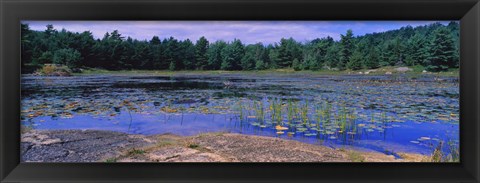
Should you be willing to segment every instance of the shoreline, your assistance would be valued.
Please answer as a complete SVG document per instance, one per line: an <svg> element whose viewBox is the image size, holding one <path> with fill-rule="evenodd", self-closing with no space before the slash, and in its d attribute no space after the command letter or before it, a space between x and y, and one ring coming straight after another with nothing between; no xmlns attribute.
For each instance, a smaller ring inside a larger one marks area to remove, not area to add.
<svg viewBox="0 0 480 183"><path fill-rule="evenodd" d="M422 67L419 71L416 67L396 67L391 66L387 67L382 67L375 69L346 70L339 71L335 70L324 70L312 71L310 70L296 71L292 69L278 69L256 70L241 71L219 70L181 70L177 71L163 70L109 70L92 68L84 70L82 73L74 73L73 76L105 75L136 75L140 74L147 75L169 76L184 75L236 75L241 74L272 75L319 75L319 76L354 75L376 76L383 75L394 75L405 74L409 76L419 76L423 75L427 76L448 77L459 77L459 70L455 69L447 71L437 72L428 72L424 73ZM400 69L402 68L411 69L406 71Z"/></svg>
<svg viewBox="0 0 480 183"><path fill-rule="evenodd" d="M397 152L401 159L378 152L369 152L350 149L334 149L326 146L309 144L293 140L270 137L232 133L207 133L191 136L181 136L170 134L161 134L148 136L142 135L133 135L119 132L95 130L32 130L21 134L21 162L428 162L429 156L412 153Z"/></svg>

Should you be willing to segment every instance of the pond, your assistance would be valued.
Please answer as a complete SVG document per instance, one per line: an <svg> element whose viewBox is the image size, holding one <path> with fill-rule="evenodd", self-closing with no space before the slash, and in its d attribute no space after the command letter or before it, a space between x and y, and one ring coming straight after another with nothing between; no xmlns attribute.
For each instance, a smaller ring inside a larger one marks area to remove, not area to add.
<svg viewBox="0 0 480 183"><path fill-rule="evenodd" d="M108 130L147 135L170 133L184 136L208 132L229 132L276 137L339 148L346 147L369 151L376 151L397 156L395 152L409 152L430 155L440 141L458 148L459 134L459 83L457 77L442 77L431 75L412 76L404 75L382 75L378 76L360 75L271 74L181 74L169 76L137 75L91 75L67 77L42 77L26 75L22 76L22 127L37 129L87 129Z"/></svg>

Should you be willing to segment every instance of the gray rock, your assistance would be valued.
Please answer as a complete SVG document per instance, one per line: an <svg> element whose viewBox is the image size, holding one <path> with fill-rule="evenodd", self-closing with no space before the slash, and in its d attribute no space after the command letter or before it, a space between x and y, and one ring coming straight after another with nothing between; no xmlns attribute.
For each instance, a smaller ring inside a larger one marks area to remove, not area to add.
<svg viewBox="0 0 480 183"><path fill-rule="evenodd" d="M405 67L400 67L393 69L398 72L402 72L413 71L411 68Z"/></svg>
<svg viewBox="0 0 480 183"><path fill-rule="evenodd" d="M55 130L49 131L33 130L22 135L21 152L21 162L95 162L104 159L117 156L121 154L121 151L126 149L145 146L152 142L145 138L146 137L130 135L124 133L105 131L88 130L84 131L78 130Z"/></svg>

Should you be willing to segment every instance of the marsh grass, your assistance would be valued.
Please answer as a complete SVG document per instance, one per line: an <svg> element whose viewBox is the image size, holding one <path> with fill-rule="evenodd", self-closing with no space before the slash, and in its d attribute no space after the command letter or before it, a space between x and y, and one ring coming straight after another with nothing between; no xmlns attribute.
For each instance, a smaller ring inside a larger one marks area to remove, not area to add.
<svg viewBox="0 0 480 183"><path fill-rule="evenodd" d="M238 103L237 101L237 108L239 116L240 121L243 121L245 116L244 115L244 109L243 104L240 100Z"/></svg>
<svg viewBox="0 0 480 183"><path fill-rule="evenodd" d="M323 124L324 117L325 119L324 114L322 108L322 106L317 104L315 107L317 109L315 110L317 125L317 130L320 131L321 127L325 126Z"/></svg>
<svg viewBox="0 0 480 183"><path fill-rule="evenodd" d="M460 152L457 142L456 144L453 140L449 140L447 143L449 151L449 153L446 157L446 162L460 162Z"/></svg>
<svg viewBox="0 0 480 183"><path fill-rule="evenodd" d="M263 104L263 102L261 101L254 101L254 105L255 115L258 123L262 124L262 125L264 124L265 110Z"/></svg>
<svg viewBox="0 0 480 183"><path fill-rule="evenodd" d="M127 153L129 154L127 155L140 155L145 153L147 151L140 149L133 149Z"/></svg>
<svg viewBox="0 0 480 183"><path fill-rule="evenodd" d="M189 144L188 147L194 149L196 149L200 147L198 144Z"/></svg>
<svg viewBox="0 0 480 183"><path fill-rule="evenodd" d="M293 98L279 98L267 97L261 99L246 101L240 101L236 103L238 112L238 119L246 124L274 130L277 136L286 135L290 137L296 136L315 137L322 140L338 140L345 144L352 144L356 140L369 135L373 132L385 134L389 123L398 121L386 111L368 110L362 113L358 113L356 108L347 106L348 103L323 100L306 100L300 101ZM441 152L435 152L433 156L435 160L439 153L443 153L441 161L445 161L446 154L453 154L448 156L450 162L459 159L453 144L452 146L453 151L445 153Z"/></svg>
<svg viewBox="0 0 480 183"><path fill-rule="evenodd" d="M352 151L348 151L347 154L349 159L353 162L363 162L365 161L365 157L363 156L358 152Z"/></svg>
<svg viewBox="0 0 480 183"><path fill-rule="evenodd" d="M287 110L287 115L288 125L291 126L292 126L293 121L295 116L295 107L292 101L292 99L288 99Z"/></svg>
<svg viewBox="0 0 480 183"><path fill-rule="evenodd" d="M442 140L435 148L431 156L430 162L431 161L432 162L442 162L443 160L444 152L442 150L443 144Z"/></svg>
<svg viewBox="0 0 480 183"><path fill-rule="evenodd" d="M162 147L171 146L177 144L177 142L173 140L161 140L163 141L159 141L156 145L158 147Z"/></svg>
<svg viewBox="0 0 480 183"><path fill-rule="evenodd" d="M273 122L277 125L283 125L282 108L282 104L281 100L277 99L278 98L274 98L269 101L270 103L270 110L272 114L271 113L271 118L272 122Z"/></svg>
<svg viewBox="0 0 480 183"><path fill-rule="evenodd" d="M433 150L432 154L429 161L432 162L460 162L460 154L459 150L457 142L456 144L453 140L448 140L446 144L447 146L445 151L444 145L445 147L445 142L441 141L437 144Z"/></svg>
<svg viewBox="0 0 480 183"><path fill-rule="evenodd" d="M117 162L117 158L109 158L104 161L107 163L113 163Z"/></svg>
<svg viewBox="0 0 480 183"><path fill-rule="evenodd" d="M308 113L309 111L308 100L305 100L305 101L300 110L300 115L302 122L304 126L311 126L307 123L309 123Z"/></svg>

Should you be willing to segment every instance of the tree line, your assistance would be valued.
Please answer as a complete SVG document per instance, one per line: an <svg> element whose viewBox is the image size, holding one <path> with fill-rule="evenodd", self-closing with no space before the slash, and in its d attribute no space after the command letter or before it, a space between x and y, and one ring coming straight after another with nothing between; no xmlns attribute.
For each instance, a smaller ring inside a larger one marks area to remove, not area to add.
<svg viewBox="0 0 480 183"><path fill-rule="evenodd" d="M251 44L245 44L238 39L228 42L222 40L210 42L204 36L194 42L188 39L184 40L179 40L172 37L161 39L157 36L153 36L150 40L139 40L124 36L116 30L112 32L108 32L100 39L95 39L90 31L78 33L68 31L64 29L58 31L51 25L47 25L44 31L32 31L26 23L21 25L22 36L21 41L22 66L41 66L49 63L62 64L72 68L99 68L111 70L127 70L131 69L150 70L260 70L268 69L291 68L298 70L319 70L326 69L343 70L373 69L384 66L402 65L407 66L423 65L429 71L442 71L459 67L459 23L451 22L447 25L436 23L417 27L407 26L394 30L357 36L350 30L341 35L341 39L336 41L331 37L318 38L310 41L299 42L291 38L283 38L277 43L265 45L261 43Z"/></svg>

